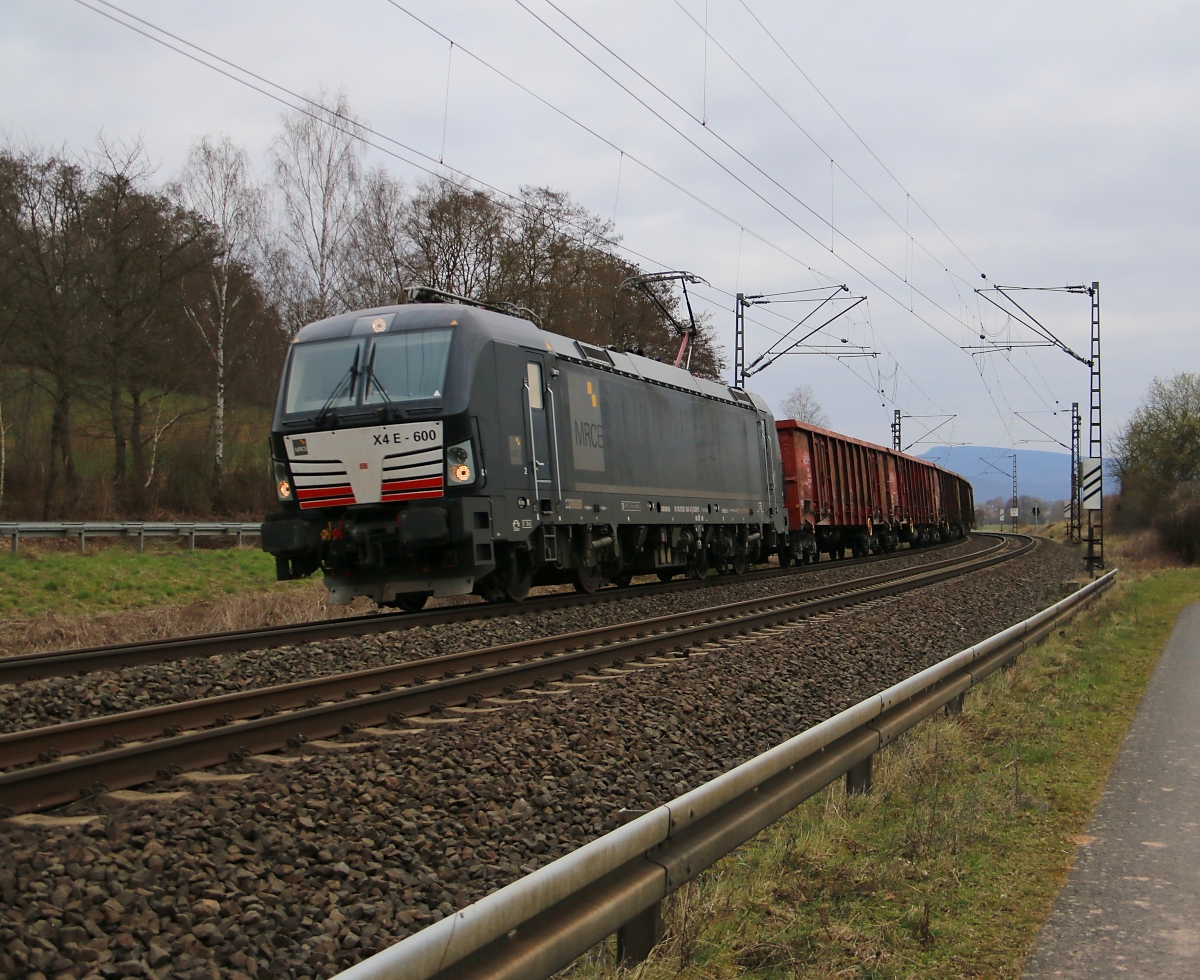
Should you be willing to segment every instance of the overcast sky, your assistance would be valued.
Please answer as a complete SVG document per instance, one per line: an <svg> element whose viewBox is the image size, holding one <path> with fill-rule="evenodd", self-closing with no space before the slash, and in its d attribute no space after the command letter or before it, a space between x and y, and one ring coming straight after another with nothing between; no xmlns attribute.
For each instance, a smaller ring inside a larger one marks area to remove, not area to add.
<svg viewBox="0 0 1200 980"><path fill-rule="evenodd" d="M303 2L124 0L121 8L295 92L344 89L352 107L405 158L437 171L438 161L507 192L526 184L554 186L609 220L647 268L687 268L712 284L696 290L733 362L732 293L769 293L843 283L867 300L811 341L821 347L864 356L788 355L748 383L776 406L795 384L810 383L838 430L887 444L893 408L902 409L906 444L953 414L928 440L1056 450L1038 430L1069 443L1068 405L1088 400L1088 369L1058 350L1028 349L971 357L961 346L1032 338L974 295L987 282L1028 286L1102 283L1105 438L1114 435L1153 378L1200 367L1192 285L1200 254L1196 209L1200 8L1186 3L787 3L770 0L553 0L399 1ZM98 136L142 137L163 181L175 175L192 140L205 133L229 132L265 171L266 152L283 106L138 34L73 0L3 0L0 6L0 125L14 142L84 149ZM1073 350L1088 352L1088 298L1024 293L1022 303ZM752 360L812 306L775 305L751 310L747 347ZM428 175L412 163L370 149L369 159L411 182Z"/></svg>

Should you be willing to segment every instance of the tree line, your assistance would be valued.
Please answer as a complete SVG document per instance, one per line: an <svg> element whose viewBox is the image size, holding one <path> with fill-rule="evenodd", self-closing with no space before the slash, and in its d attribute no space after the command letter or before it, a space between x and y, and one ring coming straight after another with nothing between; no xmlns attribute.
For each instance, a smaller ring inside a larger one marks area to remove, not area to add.
<svg viewBox="0 0 1200 980"><path fill-rule="evenodd" d="M100 138L84 153L4 143L0 148L0 516L10 519L259 513L269 507L265 446L269 414L288 343L302 325L343 311L403 303L407 286L423 284L487 302L509 302L531 311L544 328L588 342L672 358L678 343L671 321L680 307L668 284L654 286L657 300L621 284L644 271L621 256L614 226L555 189L525 186L515 198L434 178L408 185L381 167L366 167L362 125L343 97L322 94L315 101L330 108L286 115L268 148L265 172L259 176L247 151L225 136L206 135L193 142L180 173L157 181L143 143ZM695 374L717 378L725 365L710 328L703 322L690 365Z"/></svg>
<svg viewBox="0 0 1200 980"><path fill-rule="evenodd" d="M1110 445L1111 468L1119 482L1120 495L1112 504L1113 526L1119 530L1153 529L1164 548L1191 563L1200 562L1200 373L1181 372L1167 379L1157 378L1150 385L1141 403Z"/></svg>

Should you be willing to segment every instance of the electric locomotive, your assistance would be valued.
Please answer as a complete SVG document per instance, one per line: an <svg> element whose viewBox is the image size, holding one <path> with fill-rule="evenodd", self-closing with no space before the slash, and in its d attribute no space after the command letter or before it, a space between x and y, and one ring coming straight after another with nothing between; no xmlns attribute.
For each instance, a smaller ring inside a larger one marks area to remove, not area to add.
<svg viewBox="0 0 1200 980"><path fill-rule="evenodd" d="M738 572L778 551L788 532L780 451L774 419L763 400L645 356L587 344L541 329L516 311L420 288L408 304L342 314L304 327L292 343L280 386L271 433L271 455L278 509L262 525L262 548L275 556L280 580L323 572L332 603L345 603L362 594L381 604L416 610L433 596L476 593L491 601L523 599L535 582L570 582L583 593L642 573L706 575L711 567Z"/></svg>

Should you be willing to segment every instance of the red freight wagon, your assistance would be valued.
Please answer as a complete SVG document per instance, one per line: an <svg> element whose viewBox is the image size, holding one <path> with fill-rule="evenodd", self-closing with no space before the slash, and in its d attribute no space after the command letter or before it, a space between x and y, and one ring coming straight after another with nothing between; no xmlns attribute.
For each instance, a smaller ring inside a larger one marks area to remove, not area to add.
<svg viewBox="0 0 1200 980"><path fill-rule="evenodd" d="M897 550L902 542L918 547L963 536L975 524L972 486L964 478L920 459L794 420L778 420L776 424L781 451L789 525L787 544L780 549L781 563L815 561L823 551L833 558L843 557L848 549L856 556Z"/></svg>

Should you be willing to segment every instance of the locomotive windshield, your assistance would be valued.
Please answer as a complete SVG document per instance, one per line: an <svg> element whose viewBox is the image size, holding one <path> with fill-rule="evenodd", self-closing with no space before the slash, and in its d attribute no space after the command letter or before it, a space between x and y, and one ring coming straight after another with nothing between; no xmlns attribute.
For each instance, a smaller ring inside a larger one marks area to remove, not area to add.
<svg viewBox="0 0 1200 980"><path fill-rule="evenodd" d="M358 405L375 406L442 397L453 330L449 327L395 333L366 338L358 337L293 345L284 398L284 413L289 415L317 413Z"/></svg>
<svg viewBox="0 0 1200 980"><path fill-rule="evenodd" d="M367 362L369 370L364 382L363 404L369 405L440 397L443 392L452 334L452 328L439 328L382 335L374 340Z"/></svg>
<svg viewBox="0 0 1200 980"><path fill-rule="evenodd" d="M341 408L354 404L357 373L361 357L361 341L357 339L345 339L326 342L294 345L289 369L284 411L289 414L320 411L324 408Z"/></svg>

